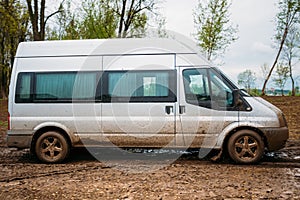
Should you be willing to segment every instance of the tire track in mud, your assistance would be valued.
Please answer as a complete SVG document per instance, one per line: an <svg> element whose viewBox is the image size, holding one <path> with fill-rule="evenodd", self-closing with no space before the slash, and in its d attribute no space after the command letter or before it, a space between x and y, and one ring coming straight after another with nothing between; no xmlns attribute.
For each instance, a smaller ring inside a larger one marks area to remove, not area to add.
<svg viewBox="0 0 300 200"><path fill-rule="evenodd" d="M128 160L120 158L109 160L110 165L108 166L98 161L86 151L79 149L71 154L67 162L60 164L45 164L39 163L37 159L30 154L29 150L19 150L12 148L0 147L0 184L3 184L16 181L29 180L44 177L53 177L66 174L73 174L85 172L89 173L96 172L103 169L112 168L108 170L117 170L123 167L126 168L126 163L131 162L135 162L137 166L142 164L145 166L146 159L143 164L137 160ZM258 165L237 165L227 159L216 162L212 162L207 158L200 161L197 153L183 155L174 163L187 166L191 164L200 167L204 165L217 165L242 167L269 168L293 168L300 169L300 141L289 142L286 148L280 151L266 154Z"/></svg>
<svg viewBox="0 0 300 200"><path fill-rule="evenodd" d="M25 173L28 171L24 171L24 173L19 175L10 175L6 177L0 177L0 183L6 183L28 179L33 179L37 178L54 176L59 175L69 174L87 171L91 170L95 170L111 168L106 166L93 164L94 165L82 166L76 166L62 170L59 168L51 171L34 173ZM5 165L0 164L0 168L8 167L12 166L14 167L18 165L14 164L3 164Z"/></svg>
<svg viewBox="0 0 300 200"><path fill-rule="evenodd" d="M274 168L300 168L300 163L296 162L272 162L270 161L266 162L267 161L263 162L256 166L261 166L263 167L268 166L269 168L273 167Z"/></svg>
<svg viewBox="0 0 300 200"><path fill-rule="evenodd" d="M91 172L95 170L109 169L109 168L113 170L114 166L106 166L99 162L96 162L91 164L85 165L73 165L72 167L68 167L68 163L63 165L68 168L61 170L61 167L57 167L57 169L44 172L32 173L27 174L28 170L25 169L23 174L11 175L4 177L0 177L0 183L8 183L16 181L20 181L30 179L34 179L44 177L50 177L59 175L74 174L81 172ZM247 167L268 168L300 168L300 163L296 162L286 162L282 161L278 162L264 161L256 165L237 165L233 163L215 163L208 161L190 160L184 159L186 160L180 160L176 161L177 164L186 165L191 165L189 164L198 165L219 165L243 167ZM15 168L22 167L16 164L0 164L0 168ZM119 163L116 161L116 165ZM27 166L30 167L30 165Z"/></svg>

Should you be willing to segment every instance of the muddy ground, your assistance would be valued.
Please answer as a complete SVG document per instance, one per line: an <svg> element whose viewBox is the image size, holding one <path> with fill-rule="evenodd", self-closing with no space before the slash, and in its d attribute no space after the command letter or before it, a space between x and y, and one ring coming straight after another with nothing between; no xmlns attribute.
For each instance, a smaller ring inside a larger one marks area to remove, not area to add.
<svg viewBox="0 0 300 200"><path fill-rule="evenodd" d="M150 154L151 159L126 159L121 157L98 161L85 150L81 149L73 151L69 159L64 164L42 164L29 154L29 150L19 150L12 148L7 148L4 139L7 126L7 106L5 101L0 101L0 185L0 199L300 199L300 97L269 97L265 98L284 110L290 129L290 137L286 148L276 152L267 154L259 165L236 165L227 160L217 163L212 163L206 158L199 160L196 154L185 154L173 163L169 155L165 160L154 154ZM173 151L165 154L174 154Z"/></svg>

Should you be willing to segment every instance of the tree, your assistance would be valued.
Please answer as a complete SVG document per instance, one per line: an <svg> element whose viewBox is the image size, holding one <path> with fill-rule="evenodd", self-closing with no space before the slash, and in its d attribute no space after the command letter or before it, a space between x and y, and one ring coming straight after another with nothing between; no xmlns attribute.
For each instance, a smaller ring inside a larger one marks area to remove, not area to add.
<svg viewBox="0 0 300 200"><path fill-rule="evenodd" d="M215 57L217 57L218 53L223 53L230 44L239 38L235 35L237 31L237 26L235 27L230 23L229 14L229 7L231 6L231 2L227 0L209 0L207 4L203 1L199 0L198 5L194 12L194 21L196 29L196 38L199 42L199 46L202 48L206 55L208 60L212 60Z"/></svg>
<svg viewBox="0 0 300 200"><path fill-rule="evenodd" d="M273 64L265 81L264 82L262 90L262 95L265 95L265 91L267 84L268 80L269 80L281 54L281 52L284 46L284 44L289 33L292 28L293 27L300 22L300 1L298 0L279 0L279 5L278 3L279 10L279 14L278 12L276 16L276 20L277 26L276 27L275 42L279 44L278 49L278 51Z"/></svg>
<svg viewBox="0 0 300 200"><path fill-rule="evenodd" d="M82 21L80 23L80 32L81 38L86 39L106 38L110 38L115 37L115 31L117 27L117 24L115 15L112 8L109 0L102 0L98 1L90 0L85 0L82 5L83 15Z"/></svg>
<svg viewBox="0 0 300 200"><path fill-rule="evenodd" d="M156 20L158 23L157 34L159 38L168 38L168 32L166 30L166 26L165 28L166 22L166 18L164 16L158 15Z"/></svg>
<svg viewBox="0 0 300 200"><path fill-rule="evenodd" d="M63 1L60 5L58 10L52 13L46 17L45 16L46 0L42 0L39 2L38 0L34 0L32 5L32 0L26 0L27 4L28 12L29 14L32 27L33 39L35 41L43 41L45 38L45 33L47 21L53 16L60 12L61 12Z"/></svg>
<svg viewBox="0 0 300 200"><path fill-rule="evenodd" d="M112 5L109 0L100 0L96 1L92 0L85 0L81 2L81 6L75 9L78 12L74 13L74 8L72 13L71 5L71 1L67 0L62 7L61 11L56 16L56 25L52 29L50 28L47 29L48 39L54 40L77 39L86 39L107 38L111 38L116 37L115 32L117 26L116 17L113 10Z"/></svg>
<svg viewBox="0 0 300 200"><path fill-rule="evenodd" d="M300 46L300 35L298 26L294 26L290 28L289 33L286 38L283 48L282 52L283 50L282 58L289 68L289 73L292 85L292 96L295 96L295 81L293 77L293 66L294 62L292 61L296 58L299 58L300 54L299 50Z"/></svg>
<svg viewBox="0 0 300 200"><path fill-rule="evenodd" d="M295 89L296 96L298 94L300 90L299 86L296 86Z"/></svg>
<svg viewBox="0 0 300 200"><path fill-rule="evenodd" d="M21 42L25 40L27 34L27 30L29 19L25 8L19 1L15 0L1 0L0 3L0 98L6 98L8 93L8 89L10 77L11 70L13 66L15 53L16 53L17 45Z"/></svg>
<svg viewBox="0 0 300 200"><path fill-rule="evenodd" d="M95 1L91 0L84 0L79 8L74 9L78 12L74 13L70 12L69 6L63 8L61 12L56 15L57 27L52 30L48 30L51 39L80 39L103 38L126 37L141 37L145 35L148 23L153 21L158 22L159 34L163 35L162 30L165 21L160 18L157 21L156 17L160 15L156 11L156 0L99 0ZM67 5L70 4L70 0L67 0Z"/></svg>
<svg viewBox="0 0 300 200"><path fill-rule="evenodd" d="M238 74L238 84L242 86L246 89L249 94L251 89L251 87L252 89L255 84L256 78L255 72L252 71L248 69L243 72Z"/></svg>
<svg viewBox="0 0 300 200"><path fill-rule="evenodd" d="M285 66L281 64L277 65L276 71L276 75L277 75L273 80L278 87L280 88L282 96L284 96L284 87L289 76L289 67L287 66Z"/></svg>
<svg viewBox="0 0 300 200"><path fill-rule="evenodd" d="M114 0L114 10L117 16L118 20L117 36L120 38L131 37L138 37L145 32L145 29L148 18L147 12L154 13L155 10L156 0Z"/></svg>
<svg viewBox="0 0 300 200"><path fill-rule="evenodd" d="M46 39L49 40L65 40L69 39L70 40L75 39L79 39L81 38L80 33L80 24L77 15L78 12L74 12L72 8L71 7L71 0L65 0L64 4L59 5L61 6L60 8L61 12L57 13L55 16L54 25L46 27Z"/></svg>
<svg viewBox="0 0 300 200"><path fill-rule="evenodd" d="M267 80L266 79L270 70L270 68L268 64L266 63L265 63L260 67L261 71L263 80Z"/></svg>

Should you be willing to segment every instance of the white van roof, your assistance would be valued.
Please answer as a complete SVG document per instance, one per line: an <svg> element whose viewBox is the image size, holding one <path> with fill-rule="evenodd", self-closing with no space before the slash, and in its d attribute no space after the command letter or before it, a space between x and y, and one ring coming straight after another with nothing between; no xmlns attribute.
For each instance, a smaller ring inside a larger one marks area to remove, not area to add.
<svg viewBox="0 0 300 200"><path fill-rule="evenodd" d="M16 55L17 58L35 57L49 57L72 56L86 56L109 55L125 55L148 54L196 54L196 52L184 44L172 39L167 39L163 38L159 39L151 39L129 38L127 39L103 39L81 40L73 40L51 41L46 41L24 42L20 43Z"/></svg>

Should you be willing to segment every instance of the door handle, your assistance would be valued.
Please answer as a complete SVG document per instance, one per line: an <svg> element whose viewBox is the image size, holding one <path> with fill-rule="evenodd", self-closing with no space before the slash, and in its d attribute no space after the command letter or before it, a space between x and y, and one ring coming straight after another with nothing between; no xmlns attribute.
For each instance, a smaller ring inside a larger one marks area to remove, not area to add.
<svg viewBox="0 0 300 200"><path fill-rule="evenodd" d="M172 106L166 106L165 108L165 112L169 115L174 113L174 107Z"/></svg>
<svg viewBox="0 0 300 200"><path fill-rule="evenodd" d="M180 114L184 114L186 111L185 110L185 106L179 106L179 112Z"/></svg>

